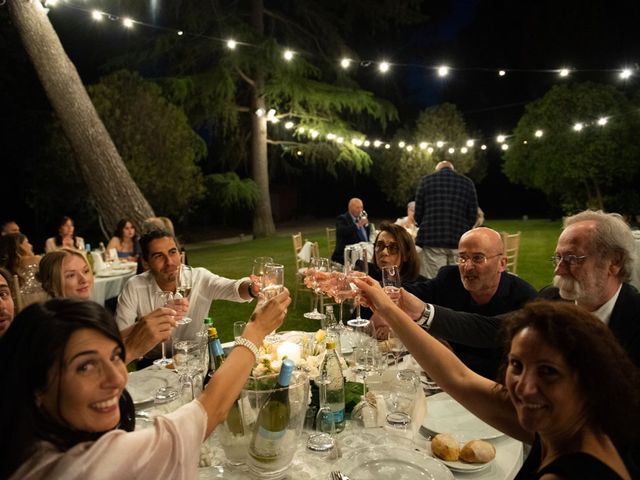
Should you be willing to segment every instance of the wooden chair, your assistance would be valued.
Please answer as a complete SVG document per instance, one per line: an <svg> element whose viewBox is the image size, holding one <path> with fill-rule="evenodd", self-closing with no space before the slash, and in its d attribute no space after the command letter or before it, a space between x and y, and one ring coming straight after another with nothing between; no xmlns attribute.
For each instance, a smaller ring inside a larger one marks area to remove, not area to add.
<svg viewBox="0 0 640 480"><path fill-rule="evenodd" d="M510 234L507 232L501 232L501 235L504 247L504 254L507 259L506 271L511 272L509 273L517 274L517 266L520 242L521 236L521 232L519 231L514 234Z"/></svg>
<svg viewBox="0 0 640 480"><path fill-rule="evenodd" d="M328 251L327 257L330 258L332 255L335 249L336 239L336 228L332 228L328 227L326 229L326 235Z"/></svg>

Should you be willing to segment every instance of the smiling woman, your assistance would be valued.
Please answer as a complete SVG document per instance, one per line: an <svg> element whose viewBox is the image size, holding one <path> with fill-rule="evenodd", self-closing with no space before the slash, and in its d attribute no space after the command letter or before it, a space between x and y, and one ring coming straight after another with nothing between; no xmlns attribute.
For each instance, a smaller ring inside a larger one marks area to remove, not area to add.
<svg viewBox="0 0 640 480"><path fill-rule="evenodd" d="M256 359L250 346L263 343L264 336L281 325L290 298L287 290L256 307L253 318L242 333L243 342L232 351L198 398L167 415L156 417L154 428L132 431L135 425L133 404L126 390L125 348L111 315L95 302L56 298L43 304L35 304L22 311L0 342L0 364L10 366L0 370L0 385L11 387L11 394L0 395L0 478L31 479L63 478L70 479L93 478L195 478L201 443L225 417L240 393Z"/></svg>
<svg viewBox="0 0 640 480"><path fill-rule="evenodd" d="M64 297L80 299L89 299L91 296L94 278L90 267L85 257L80 251L70 248L65 247L45 254L40 263L39 277L43 288L51 297Z"/></svg>

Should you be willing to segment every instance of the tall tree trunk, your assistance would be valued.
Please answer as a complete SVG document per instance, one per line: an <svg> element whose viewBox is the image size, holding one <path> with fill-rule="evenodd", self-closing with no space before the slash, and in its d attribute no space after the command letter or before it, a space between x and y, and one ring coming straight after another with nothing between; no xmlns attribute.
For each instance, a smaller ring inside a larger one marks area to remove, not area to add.
<svg viewBox="0 0 640 480"><path fill-rule="evenodd" d="M129 218L139 224L146 218L154 215L153 210L132 178L98 115L74 66L66 54L47 16L46 11L39 0L8 0L9 13L21 37L22 41L39 77L48 98L60 121L64 132L72 147L80 173L92 196L98 212L102 217L108 229L113 230L120 218Z"/></svg>
<svg viewBox="0 0 640 480"><path fill-rule="evenodd" d="M253 233L255 237L266 237L275 233L275 226L273 221L270 197L268 164L267 147L267 122L265 116L258 116L254 113L261 108L265 111L264 90L264 73L258 69L253 76L254 82L251 101L251 161L253 178L257 185L260 196L259 202L254 212L253 223ZM263 11L263 0L252 0L251 7L251 23L253 27L261 36L264 32Z"/></svg>

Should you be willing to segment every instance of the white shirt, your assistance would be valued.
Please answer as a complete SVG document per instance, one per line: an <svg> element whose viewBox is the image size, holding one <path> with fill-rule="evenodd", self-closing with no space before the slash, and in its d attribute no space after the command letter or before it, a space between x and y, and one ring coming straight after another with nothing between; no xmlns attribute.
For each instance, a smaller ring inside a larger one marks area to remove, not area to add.
<svg viewBox="0 0 640 480"><path fill-rule="evenodd" d="M609 325L611 315L618 298L620 292L623 284L621 284L614 295L605 303L599 308L591 313L600 319L605 325Z"/></svg>
<svg viewBox="0 0 640 480"><path fill-rule="evenodd" d="M208 316L212 300L225 300L237 302L247 302L252 300L241 298L239 288L242 283L251 281L247 276L238 280L232 280L214 274L204 268L193 268L192 289L189 298L189 308L186 316L192 319L191 323L186 325L187 332L193 332L194 334L202 329L203 319ZM120 330L126 329L132 325L140 318L148 314L160 306L156 304L157 294L162 291L153 276L151 271L148 271L130 278L119 296L116 314L116 322Z"/></svg>
<svg viewBox="0 0 640 480"><path fill-rule="evenodd" d="M200 448L206 434L207 412L197 399L171 413L154 418L154 427L130 432L115 430L107 433L94 442L83 442L64 452L59 451L55 446L47 442L41 442L36 450L11 477L12 480L37 480L56 479L73 480L96 479L180 479L184 480L197 479Z"/></svg>

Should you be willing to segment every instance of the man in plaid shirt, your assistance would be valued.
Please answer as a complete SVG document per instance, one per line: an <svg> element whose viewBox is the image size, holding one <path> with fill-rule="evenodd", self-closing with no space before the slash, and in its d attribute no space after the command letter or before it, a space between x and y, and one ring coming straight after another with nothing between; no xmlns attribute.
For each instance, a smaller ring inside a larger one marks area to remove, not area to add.
<svg viewBox="0 0 640 480"><path fill-rule="evenodd" d="M435 277L439 268L445 265L455 265L455 257L460 236L473 227L476 221L478 208L477 194L473 182L468 178L455 172L452 164L448 161L441 161L436 166L436 172L423 177L416 193L416 202L415 219L419 229L415 243L422 248L422 274L428 278Z"/></svg>

